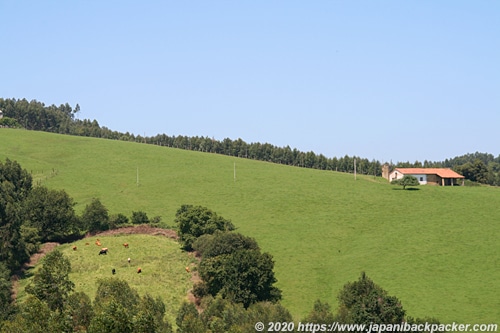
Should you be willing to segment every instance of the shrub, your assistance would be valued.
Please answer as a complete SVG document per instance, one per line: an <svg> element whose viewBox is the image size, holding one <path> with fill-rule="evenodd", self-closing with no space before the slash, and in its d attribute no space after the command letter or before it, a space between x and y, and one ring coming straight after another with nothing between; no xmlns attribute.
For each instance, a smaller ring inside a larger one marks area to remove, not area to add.
<svg viewBox="0 0 500 333"><path fill-rule="evenodd" d="M145 224L149 223L149 218L148 218L146 213L142 211L138 211L136 212L132 212L131 222L134 224Z"/></svg>

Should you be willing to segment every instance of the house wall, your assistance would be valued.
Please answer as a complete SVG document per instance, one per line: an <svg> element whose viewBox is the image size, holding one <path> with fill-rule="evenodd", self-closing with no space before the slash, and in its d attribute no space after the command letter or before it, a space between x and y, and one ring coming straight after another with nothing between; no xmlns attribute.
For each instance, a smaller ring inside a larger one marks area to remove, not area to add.
<svg viewBox="0 0 500 333"><path fill-rule="evenodd" d="M435 174L429 174L427 178L427 184L437 185L441 185L442 183L441 177Z"/></svg>
<svg viewBox="0 0 500 333"><path fill-rule="evenodd" d="M416 177L420 184L423 185L428 183L428 176L430 175L422 174L408 174L415 177ZM396 170L392 171L389 176L389 181L396 180L394 179L399 179L403 178L404 174Z"/></svg>
<svg viewBox="0 0 500 333"><path fill-rule="evenodd" d="M401 179L404 175L398 171L396 170L392 171L389 175L389 181L392 181L396 179Z"/></svg>
<svg viewBox="0 0 500 333"><path fill-rule="evenodd" d="M428 175L424 174L411 174L411 176L414 176L419 181L420 185L424 185L428 183Z"/></svg>

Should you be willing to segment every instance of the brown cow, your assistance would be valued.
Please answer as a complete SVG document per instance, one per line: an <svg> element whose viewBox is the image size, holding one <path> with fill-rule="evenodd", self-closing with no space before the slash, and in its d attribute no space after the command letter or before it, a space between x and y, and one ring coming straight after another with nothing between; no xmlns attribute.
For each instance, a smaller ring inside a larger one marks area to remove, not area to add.
<svg viewBox="0 0 500 333"><path fill-rule="evenodd" d="M123 245L126 249L127 247L128 249L129 245L128 243L124 243Z"/></svg>
<svg viewBox="0 0 500 333"><path fill-rule="evenodd" d="M72 248L75 252L77 250L77 246L73 246Z"/></svg>
<svg viewBox="0 0 500 333"><path fill-rule="evenodd" d="M142 273L142 269L140 267L137 269L137 273Z"/></svg>
<svg viewBox="0 0 500 333"><path fill-rule="evenodd" d="M97 239L95 243L97 246L101 246L101 243L99 239Z"/></svg>
<svg viewBox="0 0 500 333"><path fill-rule="evenodd" d="M185 268L186 272L190 273L190 269L189 266L186 266Z"/></svg>

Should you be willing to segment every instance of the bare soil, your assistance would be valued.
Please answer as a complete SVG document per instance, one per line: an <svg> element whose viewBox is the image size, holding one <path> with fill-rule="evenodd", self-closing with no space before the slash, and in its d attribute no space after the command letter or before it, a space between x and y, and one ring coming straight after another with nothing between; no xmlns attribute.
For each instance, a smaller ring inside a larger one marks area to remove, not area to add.
<svg viewBox="0 0 500 333"><path fill-rule="evenodd" d="M19 286L19 280L25 273L25 271L36 266L36 265L46 254L50 252L60 244L53 242L49 242L41 245L39 251L31 256L29 261L22 266L22 268L11 277L12 285L12 292L11 296L14 301L17 299L17 295Z"/></svg>
<svg viewBox="0 0 500 333"><path fill-rule="evenodd" d="M156 235L160 235L177 240L178 240L178 235L174 230L168 229L157 228L146 225L137 225L139 226L126 227L100 232L96 234L88 235L85 237L96 236L101 236L99 235L105 236L125 234L141 234Z"/></svg>

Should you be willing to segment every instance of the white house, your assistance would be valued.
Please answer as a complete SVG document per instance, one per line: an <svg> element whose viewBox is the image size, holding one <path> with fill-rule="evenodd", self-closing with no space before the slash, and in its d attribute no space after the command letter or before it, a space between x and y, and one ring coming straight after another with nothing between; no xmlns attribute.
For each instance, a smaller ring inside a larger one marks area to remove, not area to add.
<svg viewBox="0 0 500 333"><path fill-rule="evenodd" d="M459 174L448 168L395 168L388 176L388 180L390 181L403 178L404 175L410 175L416 177L420 184L423 185L427 184L432 185L450 186L459 185L459 181L460 179L463 186L465 177Z"/></svg>

